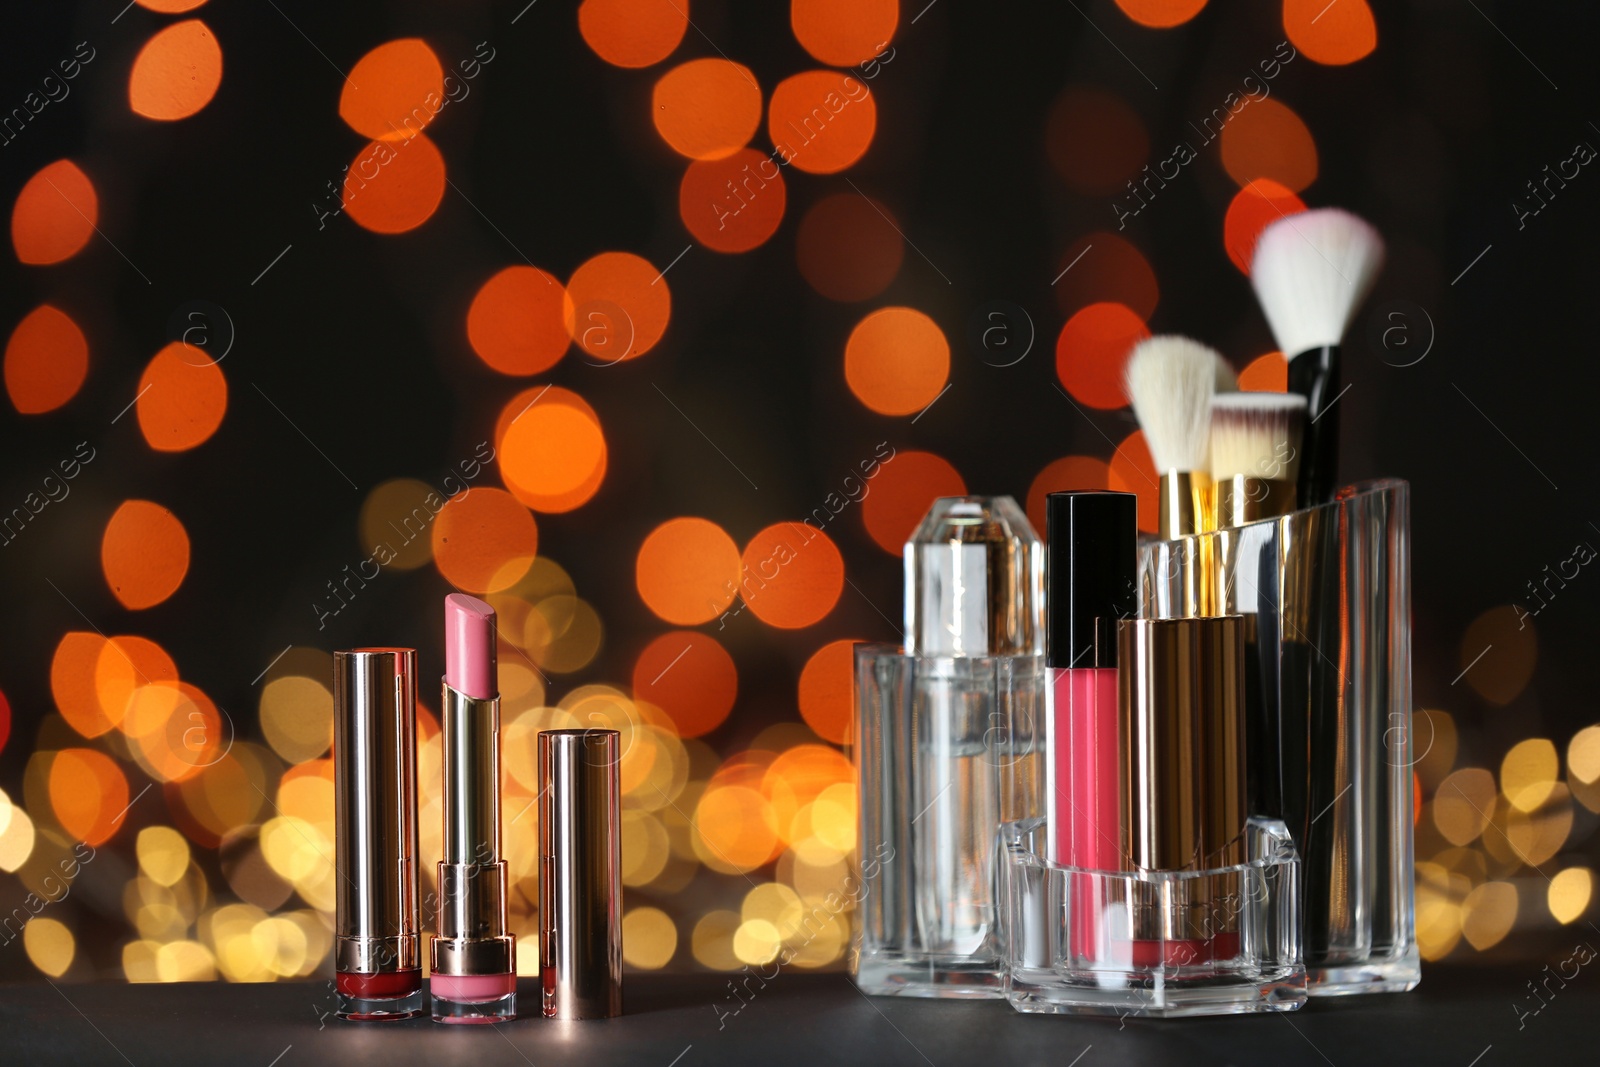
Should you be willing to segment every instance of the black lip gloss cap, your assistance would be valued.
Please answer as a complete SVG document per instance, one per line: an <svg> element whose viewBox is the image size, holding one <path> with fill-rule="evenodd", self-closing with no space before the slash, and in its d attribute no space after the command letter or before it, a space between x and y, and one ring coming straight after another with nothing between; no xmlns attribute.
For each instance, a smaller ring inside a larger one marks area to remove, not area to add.
<svg viewBox="0 0 1600 1067"><path fill-rule="evenodd" d="M1132 493L1105 491L1073 491L1047 494L1046 504L1047 525L1046 599L1047 661L1049 668L1115 667L1117 662L1116 620L1138 617L1137 544L1137 497Z"/></svg>

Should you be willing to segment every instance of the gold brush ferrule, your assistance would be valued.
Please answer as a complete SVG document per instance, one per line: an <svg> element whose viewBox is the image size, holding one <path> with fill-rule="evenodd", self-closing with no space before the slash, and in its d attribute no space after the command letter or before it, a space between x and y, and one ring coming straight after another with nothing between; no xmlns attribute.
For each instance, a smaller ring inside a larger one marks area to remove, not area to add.
<svg viewBox="0 0 1600 1067"><path fill-rule="evenodd" d="M432 974L455 975L505 975L515 970L515 939L507 933L507 864L500 857L499 698L476 699L446 685L442 686L443 812L443 858L438 867L438 896L437 935L432 942Z"/></svg>
<svg viewBox="0 0 1600 1067"><path fill-rule="evenodd" d="M1159 519L1158 534L1162 539L1169 540L1216 529L1215 495L1211 476L1206 472L1169 470L1161 474L1159 486Z"/></svg>
<svg viewBox="0 0 1600 1067"><path fill-rule="evenodd" d="M1288 514L1296 508L1296 483L1288 479L1269 479L1246 475L1236 475L1230 478L1220 479L1215 484L1218 528L1226 529Z"/></svg>

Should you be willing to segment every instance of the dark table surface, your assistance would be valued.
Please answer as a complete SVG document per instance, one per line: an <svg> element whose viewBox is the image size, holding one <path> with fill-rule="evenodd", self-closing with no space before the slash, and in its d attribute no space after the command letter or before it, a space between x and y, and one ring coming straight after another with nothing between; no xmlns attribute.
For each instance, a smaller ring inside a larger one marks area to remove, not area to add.
<svg viewBox="0 0 1600 1067"><path fill-rule="evenodd" d="M627 1016L613 1020L563 1024L532 1017L496 1027L444 1027L423 1019L384 1024L350 1024L333 1018L330 983L130 985L0 985L0 1064L246 1065L284 1067L315 1063L396 1067L413 1064L546 1065L693 1067L708 1064L935 1064L1185 1065L1234 1064L1443 1064L1457 1066L1595 1064L1600 1005L1600 975L1580 973L1564 986L1532 964L1491 968L1429 967L1420 988L1408 994L1315 1000L1294 1014L1161 1021L1022 1016L1002 1002L960 1002L864 997L843 974L782 974L741 1000L731 995L728 975L629 976L626 987ZM1543 1001L1534 1001L1527 983L1544 979ZM521 995L534 997L536 987L524 980Z"/></svg>

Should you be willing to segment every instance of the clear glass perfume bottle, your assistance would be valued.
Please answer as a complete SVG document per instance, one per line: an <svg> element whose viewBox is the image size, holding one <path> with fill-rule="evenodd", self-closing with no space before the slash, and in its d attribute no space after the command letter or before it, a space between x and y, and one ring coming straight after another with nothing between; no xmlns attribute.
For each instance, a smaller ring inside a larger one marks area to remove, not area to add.
<svg viewBox="0 0 1600 1067"><path fill-rule="evenodd" d="M962 497L938 499L906 545L905 647L858 645L856 761L860 794L859 869L862 893L852 971L858 986L869 993L937 997L1001 997L997 886L1001 823L1035 815L1039 752L1031 733L1043 705L1043 544L1011 497Z"/></svg>

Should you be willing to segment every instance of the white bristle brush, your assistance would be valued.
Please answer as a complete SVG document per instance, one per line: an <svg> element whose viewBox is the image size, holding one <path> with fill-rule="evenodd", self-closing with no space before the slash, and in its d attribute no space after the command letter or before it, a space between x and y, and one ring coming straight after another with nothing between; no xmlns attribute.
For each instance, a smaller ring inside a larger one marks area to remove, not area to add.
<svg viewBox="0 0 1600 1067"><path fill-rule="evenodd" d="M1289 391L1304 396L1308 404L1298 495L1301 506L1321 504L1331 499L1337 478L1338 419L1326 412L1339 397L1339 347L1361 303L1369 293L1383 264L1384 242L1371 224L1341 209L1325 208L1289 215L1266 227L1256 245L1250 269L1252 284L1275 339L1289 363Z"/></svg>
<svg viewBox="0 0 1600 1067"><path fill-rule="evenodd" d="M1219 525L1226 527L1284 514L1294 508L1303 429L1307 404L1305 398L1295 394L1248 392L1215 396L1212 402L1210 470L1217 489Z"/></svg>
<svg viewBox="0 0 1600 1067"><path fill-rule="evenodd" d="M1157 335L1138 343L1130 355L1125 370L1125 388L1161 478L1160 533L1165 538L1189 535L1211 527L1209 460L1210 406L1216 392L1221 356L1208 346L1181 336Z"/></svg>

